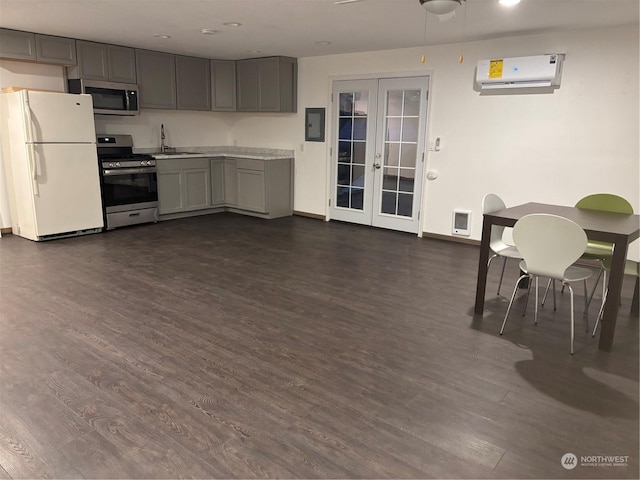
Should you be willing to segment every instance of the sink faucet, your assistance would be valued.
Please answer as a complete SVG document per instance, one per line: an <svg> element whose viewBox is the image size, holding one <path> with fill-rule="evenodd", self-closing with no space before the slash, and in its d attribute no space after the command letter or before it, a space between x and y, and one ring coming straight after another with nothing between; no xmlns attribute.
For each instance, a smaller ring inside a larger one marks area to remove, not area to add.
<svg viewBox="0 0 640 480"><path fill-rule="evenodd" d="M164 124L161 124L161 144L160 149L161 153L163 153L167 150L167 146L165 144L165 137Z"/></svg>

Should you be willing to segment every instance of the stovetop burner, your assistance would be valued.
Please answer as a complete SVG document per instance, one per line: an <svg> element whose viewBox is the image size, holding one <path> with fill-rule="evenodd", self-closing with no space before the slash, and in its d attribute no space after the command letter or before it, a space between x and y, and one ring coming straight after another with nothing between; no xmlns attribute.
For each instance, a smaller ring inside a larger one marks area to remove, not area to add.
<svg viewBox="0 0 640 480"><path fill-rule="evenodd" d="M102 153L101 154L99 150L98 155L99 160L104 161L115 161L138 160L152 160L153 156L149 154L122 153Z"/></svg>
<svg viewBox="0 0 640 480"><path fill-rule="evenodd" d="M133 153L133 144L131 135L112 135L100 134L96 136L98 160L103 161L134 161L153 160L153 155Z"/></svg>

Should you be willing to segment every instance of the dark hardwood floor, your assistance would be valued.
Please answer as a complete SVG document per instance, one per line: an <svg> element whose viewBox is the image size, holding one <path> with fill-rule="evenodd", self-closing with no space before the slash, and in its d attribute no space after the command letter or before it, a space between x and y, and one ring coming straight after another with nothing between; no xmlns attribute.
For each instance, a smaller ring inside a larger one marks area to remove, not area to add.
<svg viewBox="0 0 640 480"><path fill-rule="evenodd" d="M600 352L578 316L575 356L569 354L568 294L560 295L556 313L548 303L541 311L540 325L533 327L532 309L522 318L523 296L519 297L503 338L497 335L508 301L495 295L500 266L491 266L484 319L473 315L478 248L365 227L293 217L269 221L230 214L220 214L121 229L101 234L36 243L12 235L0 238L0 364L0 478L639 478L639 389L638 318L628 314L634 281L626 280L613 353ZM586 465L581 457L627 455L626 466ZM502 293L508 295L518 274L516 261L509 264ZM567 471L560 458L570 452L577 456L578 467ZM597 313L599 296L591 306L591 318Z"/></svg>

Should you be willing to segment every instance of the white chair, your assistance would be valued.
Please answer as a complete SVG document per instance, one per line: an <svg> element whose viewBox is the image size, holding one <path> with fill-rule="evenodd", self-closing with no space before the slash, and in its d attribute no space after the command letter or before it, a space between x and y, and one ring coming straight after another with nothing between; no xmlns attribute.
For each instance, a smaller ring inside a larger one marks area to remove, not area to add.
<svg viewBox="0 0 640 480"><path fill-rule="evenodd" d="M570 283L578 281L584 281L585 300L587 296L587 280L592 274L591 270L572 265L583 255L587 245L587 236L583 229L573 221L556 215L546 214L533 214L522 217L515 225L513 231L514 242L524 259L519 266L524 273L518 280L514 288L500 332L502 336L520 281L525 278L535 279L535 315L534 325L538 324L538 277L545 277L560 281L569 288L571 311L571 354L574 354L574 339L575 335L573 290Z"/></svg>
<svg viewBox="0 0 640 480"><path fill-rule="evenodd" d="M491 230L490 243L490 248L493 254L488 261L487 269L490 267L492 260L498 256L503 257L503 262L500 279L498 287L497 295L499 295L506 265L507 258L512 258L520 260L523 258L516 247L508 244L503 239L503 235L506 227L503 226L493 225ZM482 206L483 214L489 213L501 210L506 208L504 201L498 195L490 193L484 196Z"/></svg>

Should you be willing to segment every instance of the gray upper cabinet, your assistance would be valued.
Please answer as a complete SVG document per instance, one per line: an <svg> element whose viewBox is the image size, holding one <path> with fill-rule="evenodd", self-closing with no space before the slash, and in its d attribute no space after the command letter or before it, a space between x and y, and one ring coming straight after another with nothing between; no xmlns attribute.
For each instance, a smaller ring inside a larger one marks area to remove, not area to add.
<svg viewBox="0 0 640 480"><path fill-rule="evenodd" d="M176 71L175 56L171 54L153 51L136 49L136 65L140 98L140 106L144 108L175 109L177 104L176 85Z"/></svg>
<svg viewBox="0 0 640 480"><path fill-rule="evenodd" d="M107 45L107 52L108 67L109 77L109 81L136 84L137 80L135 50L132 48L113 45Z"/></svg>
<svg viewBox="0 0 640 480"><path fill-rule="evenodd" d="M242 60L237 62L237 89L238 111L289 112L297 112L297 59L289 57L268 57L258 59Z"/></svg>
<svg viewBox="0 0 640 480"><path fill-rule="evenodd" d="M78 63L77 68L70 68L68 72L69 78L76 78L137 84L135 58L135 50L132 48L77 40L77 47Z"/></svg>
<svg viewBox="0 0 640 480"><path fill-rule="evenodd" d="M187 110L211 110L211 90L210 67L210 61L206 59L183 56L175 56L177 102L177 108Z"/></svg>
<svg viewBox="0 0 640 480"><path fill-rule="evenodd" d="M35 39L35 34L26 32L4 29L0 29L0 57L8 59L27 60L36 60Z"/></svg>
<svg viewBox="0 0 640 480"><path fill-rule="evenodd" d="M35 34L36 54L36 60L39 62L63 65L76 65L76 42L74 39L52 36Z"/></svg>
<svg viewBox="0 0 640 480"><path fill-rule="evenodd" d="M20 31L5 29L0 29L0 58L23 60L27 60L46 63L65 65L74 65L76 62L76 51L75 40L62 37L43 35Z"/></svg>
<svg viewBox="0 0 640 480"><path fill-rule="evenodd" d="M242 60L236 62L237 82L237 111L249 111L253 112L258 111L258 62L254 59Z"/></svg>
<svg viewBox="0 0 640 480"><path fill-rule="evenodd" d="M236 111L236 62L232 60L211 60L211 90L212 110L217 111Z"/></svg>
<svg viewBox="0 0 640 480"><path fill-rule="evenodd" d="M82 41L76 41L77 46L78 62L77 68L70 69L68 73L69 77L86 79L107 81L109 80L108 69L107 46L106 44Z"/></svg>

